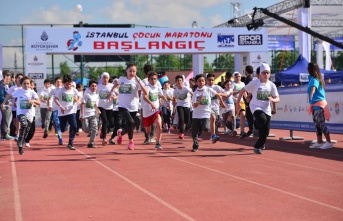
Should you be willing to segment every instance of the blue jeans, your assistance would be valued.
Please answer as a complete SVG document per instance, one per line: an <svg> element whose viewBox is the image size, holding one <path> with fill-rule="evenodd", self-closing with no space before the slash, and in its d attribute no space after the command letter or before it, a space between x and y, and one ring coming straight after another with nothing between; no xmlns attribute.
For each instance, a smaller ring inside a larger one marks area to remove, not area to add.
<svg viewBox="0 0 343 221"><path fill-rule="evenodd" d="M63 116L59 116L60 124L62 133L63 132L65 132L65 129L68 122L69 124L69 145L73 145L73 141L77 132L78 129L77 128L76 114L74 113L72 114L71 114Z"/></svg>
<svg viewBox="0 0 343 221"><path fill-rule="evenodd" d="M52 115L54 123L55 129L58 135L58 139L61 140L62 138L60 123L60 121L58 116L58 112L59 111L56 110L52 111Z"/></svg>

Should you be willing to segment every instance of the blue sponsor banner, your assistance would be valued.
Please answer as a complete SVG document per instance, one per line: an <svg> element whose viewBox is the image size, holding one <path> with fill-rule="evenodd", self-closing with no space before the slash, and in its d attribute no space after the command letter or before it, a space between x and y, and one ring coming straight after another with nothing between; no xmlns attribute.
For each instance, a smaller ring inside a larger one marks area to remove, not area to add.
<svg viewBox="0 0 343 221"><path fill-rule="evenodd" d="M304 122L284 121L273 121L272 119L271 124L271 128L278 129L298 130L299 131L310 131L315 132L314 123L312 122ZM343 124L335 124L326 122L326 125L331 133L343 133Z"/></svg>
<svg viewBox="0 0 343 221"><path fill-rule="evenodd" d="M276 35L269 35L268 38L268 50L295 50L295 40L294 36Z"/></svg>
<svg viewBox="0 0 343 221"><path fill-rule="evenodd" d="M330 45L330 50L342 51L343 49L340 48L333 45ZM343 37L339 37L341 38L334 38L335 41L340 43L343 44Z"/></svg>

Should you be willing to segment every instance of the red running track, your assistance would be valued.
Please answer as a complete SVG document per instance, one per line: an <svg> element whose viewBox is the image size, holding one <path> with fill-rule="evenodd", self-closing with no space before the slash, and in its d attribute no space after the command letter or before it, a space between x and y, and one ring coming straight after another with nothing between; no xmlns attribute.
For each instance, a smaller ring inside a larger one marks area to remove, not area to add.
<svg viewBox="0 0 343 221"><path fill-rule="evenodd" d="M127 140L125 135L123 145L110 145L103 147L99 143L96 149L86 148L88 138L83 132L75 140L76 150L69 150L64 146L57 145L57 138L50 134L47 139L42 139L42 131L38 128L30 148L26 148L23 156L18 155L15 141L2 141L0 149L0 220L59 220L169 220L343 220L343 135L334 133L331 137L339 142L330 150L310 149L301 141L279 141L280 137L288 136L289 132L281 130L271 130L277 137L268 139L265 152L261 155L254 154L252 146L256 138L239 139L220 134L220 142L211 145L208 134L203 134L198 153L190 152L192 144L190 134L186 134L185 140L179 140L176 131L170 135L164 134L162 142L163 151L155 151L153 145L143 145L144 133L134 133L136 147L134 151L126 150ZM294 135L303 136L307 140L315 138L314 133L296 131Z"/></svg>

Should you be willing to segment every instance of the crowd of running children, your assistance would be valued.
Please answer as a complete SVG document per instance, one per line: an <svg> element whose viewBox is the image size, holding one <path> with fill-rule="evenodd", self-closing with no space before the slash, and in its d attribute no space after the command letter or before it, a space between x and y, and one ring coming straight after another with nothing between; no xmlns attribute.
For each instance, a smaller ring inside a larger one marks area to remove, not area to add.
<svg viewBox="0 0 343 221"><path fill-rule="evenodd" d="M49 80L44 80L44 88L40 91L39 95L33 90L34 84L30 78L18 73L16 77L16 85L5 89L6 95L1 103L2 117L8 118L2 121L2 128L1 132L2 138L7 140L16 139L20 155L24 153L24 146L29 147L35 128L35 106L40 105L41 120L44 131L43 138L47 138L53 124L58 140L58 145L65 145L62 135L69 127L68 149L75 150L74 145L75 136L82 130L89 135L88 148L95 148L95 139L100 129L101 145L114 144L122 144L124 134L128 135L128 149L134 150L134 129L138 130L140 122L139 115L142 120L142 128L145 134L144 144L155 143L156 150L162 150L161 142L162 130L169 134L171 126L177 126L179 131L179 139L184 139L184 131L191 131L193 142L192 151L196 152L199 148L199 142L198 137L204 132L210 132L212 144L219 140L218 127L222 123L227 129L224 134L237 136L236 117L240 117L240 139L249 136L255 131L258 138L254 146L254 153L262 154L269 133L271 116L276 113L276 104L280 100L275 84L269 80L270 74L270 68L268 64L262 63L256 72L258 79L253 80L253 69L250 65L245 68L245 82L240 81L242 76L239 72L227 73L225 81L221 86L214 84L215 74L198 75L188 83L181 75L176 76L174 86L168 81L161 85L158 80L158 76L151 65L144 65L145 79L141 80L137 75L137 67L133 64L129 64L126 68L127 75L111 80L109 73L103 72L98 82L90 79L87 90L83 91L82 85L75 84L69 75L55 78L54 86ZM8 134L9 118L8 110L12 104L13 118L16 123L17 137L13 138ZM245 122L247 118L249 129L245 133ZM4 86L7 82L7 74L4 74ZM318 142L322 143L318 131ZM324 128L323 130L327 135L328 131ZM112 136L107 139L108 133Z"/></svg>

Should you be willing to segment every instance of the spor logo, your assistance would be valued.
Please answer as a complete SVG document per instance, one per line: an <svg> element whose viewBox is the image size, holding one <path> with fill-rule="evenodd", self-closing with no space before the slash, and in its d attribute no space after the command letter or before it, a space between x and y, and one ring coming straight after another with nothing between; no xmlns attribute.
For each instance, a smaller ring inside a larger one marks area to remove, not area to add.
<svg viewBox="0 0 343 221"><path fill-rule="evenodd" d="M263 38L262 34L255 34L253 35L238 35L238 45L262 45L263 43Z"/></svg>

